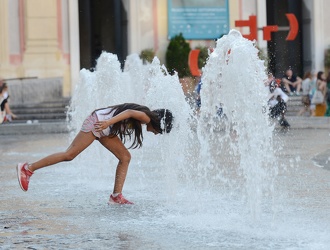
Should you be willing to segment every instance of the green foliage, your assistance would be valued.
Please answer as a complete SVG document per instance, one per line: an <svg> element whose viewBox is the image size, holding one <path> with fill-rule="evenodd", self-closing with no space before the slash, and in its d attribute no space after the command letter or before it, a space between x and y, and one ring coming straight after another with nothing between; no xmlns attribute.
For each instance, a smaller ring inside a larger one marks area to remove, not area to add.
<svg viewBox="0 0 330 250"><path fill-rule="evenodd" d="M257 45L254 46L258 49L258 52L259 50L258 55L259 59L264 61L265 68L266 67L268 67L269 61L268 55L267 54L267 50L266 52Z"/></svg>
<svg viewBox="0 0 330 250"><path fill-rule="evenodd" d="M149 63L151 63L154 57L155 57L155 53L153 49L145 49L141 51L140 55L139 55L142 60L144 64Z"/></svg>
<svg viewBox="0 0 330 250"><path fill-rule="evenodd" d="M208 52L208 48L203 46L199 46L195 48L200 50L200 51L198 59L198 65L199 69L202 69L205 65L209 56Z"/></svg>
<svg viewBox="0 0 330 250"><path fill-rule="evenodd" d="M328 48L325 52L324 64L326 68L330 68L330 48Z"/></svg>
<svg viewBox="0 0 330 250"><path fill-rule="evenodd" d="M188 60L190 49L189 43L186 42L182 34L180 32L180 34L172 38L167 48L166 55L166 66L169 72L169 73L173 74L175 70L178 74L179 78L182 78L186 76L190 76L191 75L188 64Z"/></svg>

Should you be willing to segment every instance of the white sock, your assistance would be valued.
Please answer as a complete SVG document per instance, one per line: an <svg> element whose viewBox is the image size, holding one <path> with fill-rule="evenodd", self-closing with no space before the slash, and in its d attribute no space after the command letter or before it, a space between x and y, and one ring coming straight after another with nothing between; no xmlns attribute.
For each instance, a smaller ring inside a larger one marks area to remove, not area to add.
<svg viewBox="0 0 330 250"><path fill-rule="evenodd" d="M32 164L26 164L24 168L29 171L33 173L29 168L29 166Z"/></svg>
<svg viewBox="0 0 330 250"><path fill-rule="evenodd" d="M113 197L117 197L120 193L113 193L112 195Z"/></svg>

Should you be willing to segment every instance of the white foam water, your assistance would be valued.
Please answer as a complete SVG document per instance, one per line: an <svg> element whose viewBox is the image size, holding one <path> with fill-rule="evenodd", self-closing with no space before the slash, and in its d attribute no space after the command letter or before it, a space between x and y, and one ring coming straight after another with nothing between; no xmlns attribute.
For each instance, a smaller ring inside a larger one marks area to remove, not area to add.
<svg viewBox="0 0 330 250"><path fill-rule="evenodd" d="M231 189L244 189L243 195L247 200L250 211L255 219L260 215L261 203L265 195L271 195L273 190L273 184L278 171L273 145L273 131L274 127L270 125L267 113L263 111L263 107L267 106L267 94L263 83L266 78L264 63L258 57L258 51L253 42L244 39L238 31L233 30L228 34L218 41L215 49L210 55L209 59L203 71L201 97L202 103L198 129L199 133L199 139L202 143L204 158L210 158L208 165L198 164L204 168L216 169L216 175L226 182L231 184ZM216 112L220 106L223 111L222 119Z"/></svg>

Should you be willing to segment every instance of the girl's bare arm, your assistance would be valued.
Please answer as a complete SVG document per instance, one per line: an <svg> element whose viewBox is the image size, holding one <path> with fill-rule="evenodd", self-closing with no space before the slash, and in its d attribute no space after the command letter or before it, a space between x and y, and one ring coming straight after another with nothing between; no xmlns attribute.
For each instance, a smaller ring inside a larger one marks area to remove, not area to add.
<svg viewBox="0 0 330 250"><path fill-rule="evenodd" d="M133 118L140 121L143 124L149 123L150 122L150 118L143 112L134 110L126 110L120 113L108 120L96 122L95 125L95 127L96 131L100 131L120 121L122 121L126 119Z"/></svg>

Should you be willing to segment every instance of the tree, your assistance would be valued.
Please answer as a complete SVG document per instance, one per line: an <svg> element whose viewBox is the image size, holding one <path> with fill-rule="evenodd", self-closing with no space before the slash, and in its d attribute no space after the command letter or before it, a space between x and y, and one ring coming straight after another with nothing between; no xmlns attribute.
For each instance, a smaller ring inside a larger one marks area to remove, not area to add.
<svg viewBox="0 0 330 250"><path fill-rule="evenodd" d="M208 48L204 46L197 46L196 49L200 50L198 60L198 65L199 69L202 69L205 65L208 59L209 55Z"/></svg>
<svg viewBox="0 0 330 250"><path fill-rule="evenodd" d="M142 60L144 64L151 63L155 56L155 53L153 49L145 49L141 51L140 55L139 55Z"/></svg>
<svg viewBox="0 0 330 250"><path fill-rule="evenodd" d="M179 78L182 78L186 76L191 76L188 64L188 59L189 53L191 49L190 48L189 43L186 42L181 32L180 34L179 34L172 38L167 48L166 55L166 66L170 74L174 74L175 70L178 74Z"/></svg>

